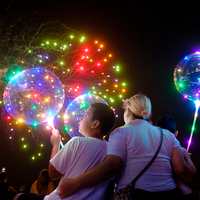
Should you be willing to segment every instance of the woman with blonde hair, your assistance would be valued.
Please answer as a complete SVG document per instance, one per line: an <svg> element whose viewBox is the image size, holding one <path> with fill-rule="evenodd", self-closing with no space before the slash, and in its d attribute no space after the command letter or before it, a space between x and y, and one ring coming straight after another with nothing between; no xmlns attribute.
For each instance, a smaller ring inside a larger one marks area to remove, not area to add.
<svg viewBox="0 0 200 200"><path fill-rule="evenodd" d="M78 190L95 185L107 179L116 174L116 186L115 191L118 191L124 188L136 178L139 173L143 170L154 156L157 151L159 151L154 161L140 177L135 183L134 188L134 199L163 199L161 198L170 199L181 199L181 193L177 188L172 176L173 172L188 186L198 193L198 186L194 175L184 160L181 150L179 142L172 133L167 130L162 130L158 127L154 126L148 122L151 115L151 102L149 98L142 94L137 94L129 99L125 100L123 105L124 111L124 117L125 125L114 130L110 135L107 154L103 161L99 163L89 170L74 179L65 179L59 188L59 194L61 198L68 196L70 196ZM161 145L161 149L157 148Z"/></svg>
<svg viewBox="0 0 200 200"><path fill-rule="evenodd" d="M144 95L140 94L137 94L129 99L125 100L122 107L125 109L123 110L129 109L129 110L131 113L133 118L138 119L140 119L149 120L151 115L151 103L149 98ZM125 111L124 114L125 116ZM124 119L125 121L125 118ZM126 124L126 121L125 122Z"/></svg>
<svg viewBox="0 0 200 200"><path fill-rule="evenodd" d="M50 178L48 172L48 170L47 169L43 169L40 173L38 178L32 185L30 191L30 193L40 194L43 195L47 195L51 193L51 192L55 190L55 188L56 188L54 183Z"/></svg>

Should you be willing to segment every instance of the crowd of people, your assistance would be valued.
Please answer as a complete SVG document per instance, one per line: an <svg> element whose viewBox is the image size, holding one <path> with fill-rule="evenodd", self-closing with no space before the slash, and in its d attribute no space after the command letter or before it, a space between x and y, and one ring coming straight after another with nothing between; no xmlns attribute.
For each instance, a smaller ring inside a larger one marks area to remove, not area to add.
<svg viewBox="0 0 200 200"><path fill-rule="evenodd" d="M133 193L135 199L147 199L151 198L156 199L198 199L199 187L196 178L197 171L192 161L188 152L180 146L180 142L176 138L177 134L176 125L172 117L168 116L163 116L153 125L149 122L151 115L151 102L149 98L142 94L137 94L128 99L123 102L125 125L117 128L110 133L113 127L115 122L115 115L112 109L107 105L100 103L94 103L88 108L79 123L79 131L84 137L75 137L69 140L60 151L59 148L61 138L58 130L53 130L51 138L52 150L48 170L43 170L37 180L31 187L30 193L20 193L15 196L14 200L30 200L34 199L36 200L77 199L97 200L110 199L113 194L120 191L130 183L141 171L149 162L155 154L162 140L161 147L154 161L135 183ZM60 180L56 188L52 183L43 177L43 172L49 175L51 180ZM110 132L109 142L104 141L104 137ZM45 182L45 187L41 185Z"/></svg>
<svg viewBox="0 0 200 200"><path fill-rule="evenodd" d="M9 186L11 185L7 182L7 178L6 173L3 169L0 173L0 200L13 200L13 199L17 194L18 193L31 193L36 194L47 195L54 191L56 187L54 181L51 180L47 169L42 169L37 179L31 186L30 190L27 191L27 189L25 185L21 185L21 186L19 189L19 191L15 190L13 186Z"/></svg>
<svg viewBox="0 0 200 200"><path fill-rule="evenodd" d="M7 181L7 177L6 172L4 167L3 167L0 173L0 199L3 200L12 200L17 193L17 192L12 186L11 187Z"/></svg>

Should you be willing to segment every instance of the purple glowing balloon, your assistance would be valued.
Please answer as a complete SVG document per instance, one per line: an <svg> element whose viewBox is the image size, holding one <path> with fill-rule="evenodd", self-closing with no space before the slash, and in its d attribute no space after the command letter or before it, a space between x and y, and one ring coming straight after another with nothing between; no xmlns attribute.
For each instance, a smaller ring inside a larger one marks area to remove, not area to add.
<svg viewBox="0 0 200 200"><path fill-rule="evenodd" d="M192 101L195 101L200 100L200 52L195 52L197 53L190 54L186 56L180 61L175 69L174 74L174 79L175 85L178 91L186 98Z"/></svg>

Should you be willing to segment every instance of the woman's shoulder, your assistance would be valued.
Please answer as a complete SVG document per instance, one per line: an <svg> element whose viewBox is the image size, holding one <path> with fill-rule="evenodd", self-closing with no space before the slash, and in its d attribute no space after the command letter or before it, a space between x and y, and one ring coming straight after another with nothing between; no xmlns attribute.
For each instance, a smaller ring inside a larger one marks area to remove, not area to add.
<svg viewBox="0 0 200 200"><path fill-rule="evenodd" d="M133 126L129 124L125 124L125 125L120 126L116 128L113 132L121 131L126 130L132 127Z"/></svg>
<svg viewBox="0 0 200 200"><path fill-rule="evenodd" d="M37 182L39 181L35 180L37 181L34 181L32 185L31 184L31 188L34 190L34 194L37 190Z"/></svg>
<svg viewBox="0 0 200 200"><path fill-rule="evenodd" d="M32 186L35 186L36 185L38 181L37 180L33 182Z"/></svg>

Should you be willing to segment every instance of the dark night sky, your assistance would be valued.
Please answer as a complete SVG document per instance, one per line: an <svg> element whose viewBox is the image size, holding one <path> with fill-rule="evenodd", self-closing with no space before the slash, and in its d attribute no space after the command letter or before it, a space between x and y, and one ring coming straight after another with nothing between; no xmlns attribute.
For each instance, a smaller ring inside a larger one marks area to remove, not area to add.
<svg viewBox="0 0 200 200"><path fill-rule="evenodd" d="M38 2L38 6L45 6L44 12L52 12L52 17L60 20L70 27L79 31L87 36L88 38L101 39L108 45L114 54L116 60L122 65L124 75L128 81L128 97L140 92L147 95L151 99L152 105L152 118L153 124L161 115L172 115L176 121L179 132L178 140L179 139L183 148L187 146L186 141L189 137L194 116L195 106L193 102L184 99L176 89L173 80L173 71L180 59L186 55L200 50L200 24L199 15L200 3L192 3L192 1L176 2L171 3L168 1L137 1L71 1L57 0L55 1L46 1ZM6 166L10 184L17 189L24 183L29 187L32 182L37 179L40 169L47 168L51 149L50 144L46 153L47 157L39 162L26 162L22 155L17 154L10 150L5 153L4 145L1 145L0 166ZM192 144L190 148L191 157L198 170L200 170L200 150L199 146L200 141L199 118L197 118L197 122ZM12 161L9 155L14 155ZM121 116L118 121L121 125ZM119 111L121 111L119 104Z"/></svg>

